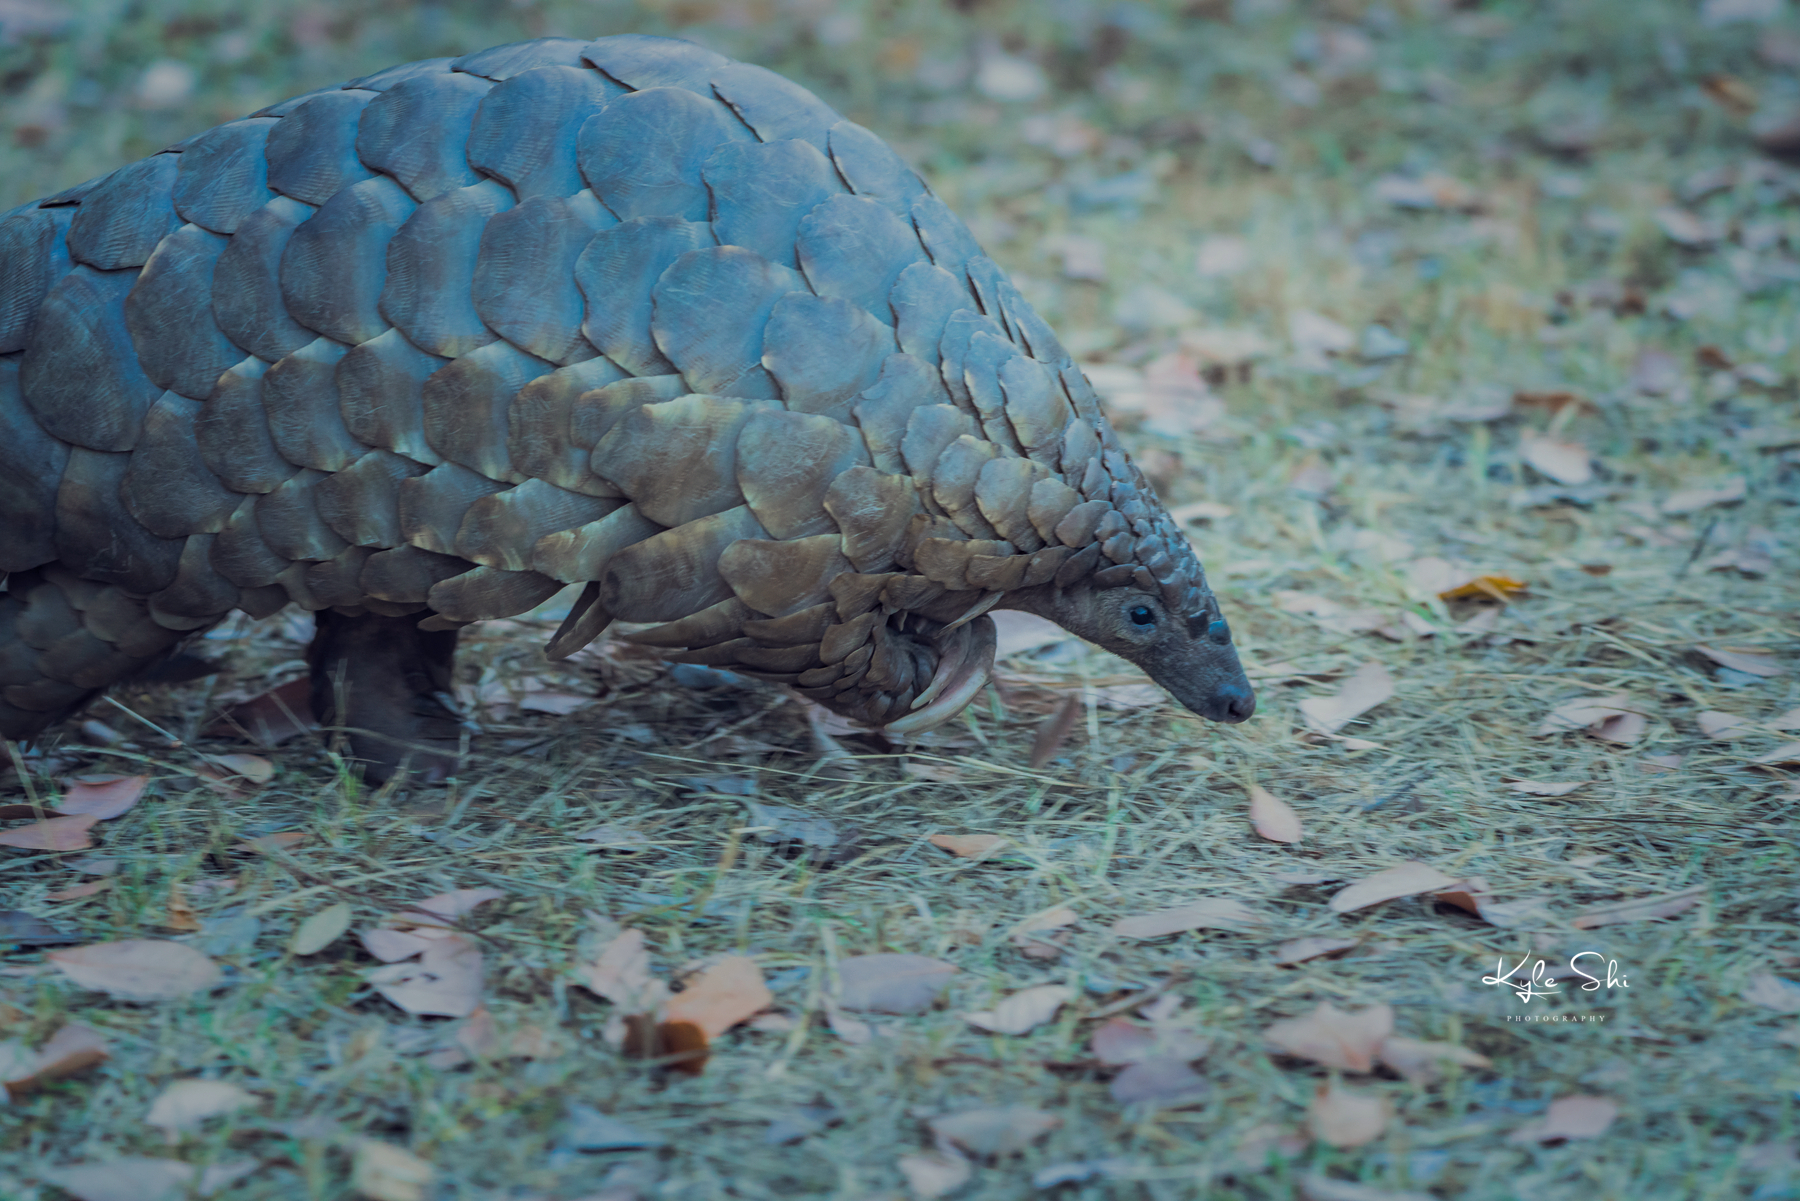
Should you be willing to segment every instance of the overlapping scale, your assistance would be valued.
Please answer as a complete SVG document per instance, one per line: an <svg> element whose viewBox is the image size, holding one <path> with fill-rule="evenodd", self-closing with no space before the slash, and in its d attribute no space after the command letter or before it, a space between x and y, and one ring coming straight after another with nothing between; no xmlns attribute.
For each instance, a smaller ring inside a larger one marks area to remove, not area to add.
<svg viewBox="0 0 1800 1201"><path fill-rule="evenodd" d="M583 335L584 298L572 268L596 233L619 223L588 191L569 197L535 196L487 221L482 231L470 296L476 315L496 334L538 358L564 365L593 357L596 349Z"/></svg>
<svg viewBox="0 0 1800 1201"><path fill-rule="evenodd" d="M702 166L723 142L750 140L751 136L723 105L682 88L656 87L618 97L583 123L577 138L577 160L581 174L596 196L622 220L645 216L670 216L698 222L709 219L709 196L702 178Z"/></svg>
<svg viewBox="0 0 1800 1201"><path fill-rule="evenodd" d="M507 184L519 198L569 196L585 187L575 159L576 136L584 122L613 98L625 93L625 89L593 70L570 65L543 65L512 75L482 98L466 148L470 166Z"/></svg>

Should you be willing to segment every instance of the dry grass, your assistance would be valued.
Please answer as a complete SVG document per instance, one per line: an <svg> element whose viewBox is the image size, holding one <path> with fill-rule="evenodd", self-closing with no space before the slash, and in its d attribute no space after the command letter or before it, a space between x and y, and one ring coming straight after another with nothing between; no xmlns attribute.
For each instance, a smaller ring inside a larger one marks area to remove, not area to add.
<svg viewBox="0 0 1800 1201"><path fill-rule="evenodd" d="M529 676L556 690L601 693L595 706L556 718L488 709L468 772L447 790L393 794L363 790L316 740L275 752L280 773L267 788L225 797L194 781L195 752L242 748L194 737L229 688L249 692L294 676L305 621L264 623L237 642L209 641L229 676L180 688L121 694L126 705L196 742L171 751L108 705L93 712L135 743L84 747L71 728L43 748L35 787L86 770L150 770L154 795L102 831L111 889L56 904L45 895L86 878L71 856L6 851L0 899L94 940L167 936L169 894L182 888L230 969L227 986L203 999L134 1007L33 970L38 953L7 956L0 997L21 1011L0 1036L32 1042L70 1018L102 1029L115 1055L102 1070L59 1083L3 1112L0 1195L54 1199L37 1169L120 1154L171 1155L196 1165L250 1156L264 1165L220 1195L237 1199L351 1196L347 1166L354 1139L373 1136L433 1163L435 1196L563 1199L603 1194L601 1177L632 1162L643 1197L901 1197L896 1157L929 1147L925 1118L975 1104L1030 1104L1063 1119L1026 1153L980 1166L958 1197L1022 1198L1049 1164L1107 1159L1114 1173L1061 1196L1287 1198L1309 1172L1447 1198L1784 1198L1795 1190L1792 1020L1739 999L1747 979L1798 964L1794 778L1749 761L1794 736L1761 725L1740 741L1711 741L1695 725L1701 710L1759 722L1796 706L1794 557L1780 546L1761 575L1713 569L1713 557L1766 531L1791 544L1800 483L1795 437L1795 176L1781 169L1691 203L1728 236L1705 248L1673 243L1653 218L1696 171L1753 162L1735 121L1700 97L1697 81L1728 70L1780 100L1785 84L1750 55L1758 30L1695 24L1685 5L1496 5L1452 17L1372 8L1373 60L1331 81L1316 108L1276 98L1294 94L1295 50L1334 26L1324 10L1226 23L1134 9L1165 22L1124 37L978 4L972 17L916 6L773 6L759 25L731 23L756 5L646 5L654 13L527 5L485 17L474 8L270 12L155 5L126 20L94 6L74 37L3 49L16 128L27 98L60 92L61 125L0 153L19 200L274 96L379 64L538 32L612 31L718 17L693 34L811 82L916 156L1084 356L1141 368L1179 345L1181 332L1223 326L1256 328L1273 348L1247 381L1223 386L1227 416L1200 439L1130 432L1135 450L1160 454L1170 503L1221 501L1233 511L1193 530L1255 675L1259 716L1240 727L1212 726L1162 705L1115 712L1087 690L1120 670L1070 647L1012 661L1011 705L983 696L959 725L911 749L841 740L855 761L822 755L800 708L761 684L697 687L615 649L551 670L536 650L550 621L494 623L469 635L466 684L492 703ZM452 887L496 885L507 897L476 912L489 963L488 1004L502 1022L551 1029L557 1057L426 1066L449 1023L406 1017L364 983L371 962L350 939L297 961L284 950L297 922L349 899L359 926L402 903ZM703 1075L685 1077L620 1057L600 1038L610 1007L570 983L592 912L648 931L661 969L737 950L757 956L795 1030L726 1035ZM1260 1032L1327 999L1342 1008L1388 1002L1402 1034L1449 1040L1486 1054L1491 1070L1466 1070L1426 1087L1378 1076L1355 1085L1387 1098L1395 1119L1377 1142L1343 1151L1294 1136L1326 1072L1270 1058ZM1178 1018L1213 1040L1200 1069L1212 1091L1183 1108L1120 1108L1088 1053L1089 1015L1136 987L1172 981ZM814 1006L830 958L888 949L943 956L958 966L944 1005L919 1017L874 1019L884 1034L863 1047L840 1041ZM1487 878L1498 900L1544 898L1543 912L1503 930L1423 898L1332 913L1338 885L1408 859ZM1522 432L1546 429L1552 411L1525 405L1487 422L1448 420L1405 398L1568 391L1581 399L1556 427L1601 464L1596 485L1555 496L1518 453ZM910 83L911 64L1004 36L1050 65L1057 93L1034 104ZM1595 949L1619 961L1630 987L1530 1003L1479 982L1505 956ZM263 1099L170 1148L142 1124L150 1100L172 1079L236 1080ZM1430 554L1531 585L1487 631L1461 631L1472 611L1408 589L1409 563ZM1120 917L1201 896L1236 896L1268 915L1258 933L1195 932L1139 944L1108 927ZM1398 694L1344 731L1358 744L1304 736L1297 703L1377 659L1392 670ZM1350 355L1309 371L1290 349L1287 314L1320 311L1359 334L1374 320L1412 343L1384 365ZM1628 691L1649 723L1639 742L1533 735L1561 700ZM1558 1095L1615 1098L1622 1115L1601 1139L1525 1146L1507 1138ZM1081 1000L1019 1037L981 1035L959 1016L1029 984L1069 983ZM1393 169L1441 170L1471 185L1483 210L1406 213L1370 197L1371 181ZM661 1150L582 1155L558 1145L566 1103L580 1100L668 1140ZM1277 604L1284 589L1396 617L1403 609L1436 633L1395 641L1339 632ZM78 97L123 97L150 57L201 66L199 91L167 113ZM1704 886L1703 902L1672 919L1577 930L1575 912L1595 903ZM763 839L749 799L829 819L843 838L824 856ZM1062 902L1082 915L1056 961L1026 959L1007 936L1017 920ZM1246 820L1248 785L1288 799L1307 824L1294 846L1258 839ZM1031 113L1078 116L1099 140L1065 159L1023 144ZM1053 694L1090 698L1059 755L1028 766L1036 726ZM1747 497L1736 505L1670 517L1655 509L1676 490L1742 474ZM1189 307L1180 321L1121 330L1114 303L1149 283ZM1773 679L1728 675L1692 649L1700 643L1760 648L1790 666ZM1224 233L1249 243L1251 262L1229 277L1198 279L1191 267L1200 239ZM1058 237L1088 237L1108 254L1105 284L1065 280ZM765 1142L765 1129L803 1106L827 1104L840 1120L794 1145ZM1358 939L1340 959L1275 966L1275 946L1305 934ZM1011 847L983 861L955 859L925 842L933 832L1005 834ZM1594 148L1575 156L1544 150L1555 132L1591 109L1601 115ZM599 852L575 836L603 823L633 827L650 839L645 849ZM1141 169L1151 181L1138 203L1096 203L1090 184ZM1647 349L1672 356L1672 378L1649 395L1632 380ZM307 839L281 855L238 847L245 836L301 830ZM1505 788L1514 779L1592 781L1557 800ZM1583 301L1602 281L1643 296L1643 312ZM1695 359L1702 345L1769 374L1732 377ZM1521 1024L1526 1012L1604 1016L1604 1023ZM216 39L241 29L250 49L220 66Z"/></svg>

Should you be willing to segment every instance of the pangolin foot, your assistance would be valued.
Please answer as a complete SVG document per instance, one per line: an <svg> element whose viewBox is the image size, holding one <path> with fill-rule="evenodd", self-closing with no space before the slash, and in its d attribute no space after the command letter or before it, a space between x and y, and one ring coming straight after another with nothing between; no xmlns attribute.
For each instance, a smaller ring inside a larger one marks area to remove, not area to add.
<svg viewBox="0 0 1800 1201"><path fill-rule="evenodd" d="M307 654L311 672L311 708L322 727L344 731L350 758L363 764L365 780L379 785L405 770L421 783L439 783L456 773L465 724L451 700L457 630L421 631L416 615L392 617L368 613L353 616L325 609L316 614L316 634Z"/></svg>

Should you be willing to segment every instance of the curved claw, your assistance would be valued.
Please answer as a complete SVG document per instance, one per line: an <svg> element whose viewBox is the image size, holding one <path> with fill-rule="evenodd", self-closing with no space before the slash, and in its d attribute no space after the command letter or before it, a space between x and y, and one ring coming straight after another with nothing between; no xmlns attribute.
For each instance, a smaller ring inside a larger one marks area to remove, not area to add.
<svg viewBox="0 0 1800 1201"><path fill-rule="evenodd" d="M960 657L947 652L941 659L928 691L939 690L925 706L883 726L883 733L905 735L916 734L943 724L961 711L990 679L997 647L997 631L991 619L981 616L965 627L969 636L964 653Z"/></svg>
<svg viewBox="0 0 1800 1201"><path fill-rule="evenodd" d="M955 628L947 627L942 633L950 634L940 644L940 656L928 686L912 702L910 708L916 710L929 704L944 691L961 671L968 658L971 647L970 630L966 626Z"/></svg>

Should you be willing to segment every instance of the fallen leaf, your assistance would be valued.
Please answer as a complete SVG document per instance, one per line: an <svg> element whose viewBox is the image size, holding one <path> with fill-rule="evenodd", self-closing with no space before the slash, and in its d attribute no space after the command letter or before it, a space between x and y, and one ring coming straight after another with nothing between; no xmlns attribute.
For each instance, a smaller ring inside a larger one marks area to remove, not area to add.
<svg viewBox="0 0 1800 1201"><path fill-rule="evenodd" d="M1504 786L1510 790L1524 795L1549 798L1563 797L1589 784L1593 781L1545 781L1521 780L1508 783Z"/></svg>
<svg viewBox="0 0 1800 1201"><path fill-rule="evenodd" d="M1321 1002L1312 1012L1302 1017L1275 1022L1263 1031L1265 1041L1273 1052L1312 1060L1324 1066L1357 1072L1371 1072L1377 1060L1382 1042L1393 1032L1394 1013L1391 1005L1379 1004L1352 1013L1339 1010L1328 1002Z"/></svg>
<svg viewBox="0 0 1800 1201"><path fill-rule="evenodd" d="M536 691L525 694L516 701L519 711L534 712L562 716L596 704L596 697L549 691Z"/></svg>
<svg viewBox="0 0 1800 1201"><path fill-rule="evenodd" d="M308 956L318 953L337 940L348 928L353 917L353 907L347 902L338 902L309 916L296 929L289 943L289 951L296 956Z"/></svg>
<svg viewBox="0 0 1800 1201"><path fill-rule="evenodd" d="M1299 1182L1299 1197L1304 1201L1437 1201L1433 1195L1414 1191L1396 1191L1376 1186L1335 1179L1315 1172L1302 1177Z"/></svg>
<svg viewBox="0 0 1800 1201"><path fill-rule="evenodd" d="M271 761L260 755L234 753L232 754L205 756L205 763L219 770L223 775L223 782L230 784L244 783L254 786L261 786L271 782L275 773L275 766Z"/></svg>
<svg viewBox="0 0 1800 1201"><path fill-rule="evenodd" d="M191 1165L173 1160L142 1157L126 1157L99 1163L85 1163L41 1170L38 1175L82 1201L182 1201L192 1195L209 1196L260 1167L257 1160L238 1160L210 1166L197 1173Z"/></svg>
<svg viewBox="0 0 1800 1201"><path fill-rule="evenodd" d="M238 849L252 853L269 854L283 852L306 841L309 835L298 831L280 831L240 841L237 845Z"/></svg>
<svg viewBox="0 0 1800 1201"><path fill-rule="evenodd" d="M71 815L86 814L98 820L109 820L121 816L137 804L147 787L150 777L146 775L91 775L71 778L65 781L65 792L56 805L57 812Z"/></svg>
<svg viewBox="0 0 1800 1201"><path fill-rule="evenodd" d="M1336 695L1307 697L1299 702L1300 710L1310 728L1322 734L1335 734L1353 720L1391 698L1395 691L1395 683L1389 670L1382 663L1371 661L1363 664L1346 680Z"/></svg>
<svg viewBox="0 0 1800 1201"><path fill-rule="evenodd" d="M971 1177L972 1167L968 1160L959 1155L939 1153L916 1153L899 1157L896 1166L906 1180L913 1195L918 1201L934 1201L963 1186Z"/></svg>
<svg viewBox="0 0 1800 1201"><path fill-rule="evenodd" d="M894 953L878 953L845 958L838 963L837 971L840 987L835 1002L845 1010L894 1014L920 1013L929 1008L957 970L953 964L922 955Z"/></svg>
<svg viewBox="0 0 1800 1201"><path fill-rule="evenodd" d="M1308 1114L1308 1128L1315 1138L1333 1147L1344 1148L1366 1145L1380 1136L1387 1126L1390 1114L1385 1098L1356 1091L1334 1080L1317 1086Z"/></svg>
<svg viewBox="0 0 1800 1201"><path fill-rule="evenodd" d="M1800 984L1768 973L1760 973L1750 978L1740 995L1750 1003L1782 1013L1800 1013Z"/></svg>
<svg viewBox="0 0 1800 1201"><path fill-rule="evenodd" d="M928 1120L928 1125L935 1135L955 1143L970 1153L985 1158L997 1158L1022 1152L1034 1141L1060 1126L1063 1121L1058 1117L1027 1106L970 1109Z"/></svg>
<svg viewBox="0 0 1800 1201"><path fill-rule="evenodd" d="M1618 1105L1609 1098L1587 1095L1576 1095L1559 1098L1551 1102L1544 1115L1513 1132L1508 1138L1508 1142L1519 1143L1560 1141L1570 1139L1599 1137L1612 1123L1618 1115Z"/></svg>
<svg viewBox="0 0 1800 1201"><path fill-rule="evenodd" d="M196 1129L210 1118L224 1115L257 1104L257 1097L238 1086L227 1081L191 1078L176 1081L164 1088L154 1100L144 1120L148 1125L162 1129L172 1142L179 1133Z"/></svg>
<svg viewBox="0 0 1800 1201"><path fill-rule="evenodd" d="M505 895L500 889L489 887L470 889L458 889L412 903L395 915L395 922L430 925L435 924L432 919L442 922L456 921L466 916L480 905Z"/></svg>
<svg viewBox="0 0 1800 1201"><path fill-rule="evenodd" d="M1753 732L1754 726L1747 718L1719 711L1706 710L1696 714L1696 722L1703 735L1712 740L1727 741L1743 737Z"/></svg>
<svg viewBox="0 0 1800 1201"><path fill-rule="evenodd" d="M1336 913L1347 913L1386 901L1425 892L1436 891L1456 882L1453 878L1427 864L1417 861L1409 861L1376 873L1344 888L1332 897L1328 906Z"/></svg>
<svg viewBox="0 0 1800 1201"><path fill-rule="evenodd" d="M1140 1061L1149 1055L1156 1042L1156 1032L1151 1028L1122 1016L1114 1016L1097 1026L1090 1037L1090 1051L1097 1060L1109 1066L1118 1066Z"/></svg>
<svg viewBox="0 0 1800 1201"><path fill-rule="evenodd" d="M87 849L94 846L88 832L100 819L92 815L83 814L50 818L0 832L0 845L26 850L49 851L71 851Z"/></svg>
<svg viewBox="0 0 1800 1201"><path fill-rule="evenodd" d="M772 1005L774 1000L755 961L744 955L726 955L714 961L688 982L685 988L668 998L664 1019L670 1023L687 1022L697 1027L708 1041L716 1039L726 1031Z"/></svg>
<svg viewBox="0 0 1800 1201"><path fill-rule="evenodd" d="M667 986L650 974L651 959L644 932L634 927L623 931L606 946L593 964L586 966L581 983L591 991L630 1013L650 1012L667 997Z"/></svg>
<svg viewBox="0 0 1800 1201"><path fill-rule="evenodd" d="M1210 1083L1187 1063L1179 1059L1144 1059L1130 1064L1109 1083L1109 1093L1118 1104L1153 1103L1161 1105L1189 1104L1205 1099L1212 1091Z"/></svg>
<svg viewBox="0 0 1800 1201"><path fill-rule="evenodd" d="M929 837L930 843L959 857L975 859L985 858L1009 841L1005 836L986 834L957 835L937 834Z"/></svg>
<svg viewBox="0 0 1800 1201"><path fill-rule="evenodd" d="M27 1055L7 1073L2 1081L6 1095L13 1101L19 1100L50 1080L75 1074L105 1061L110 1054L106 1041L98 1031L82 1024L68 1023L60 1027L34 1055Z"/></svg>
<svg viewBox="0 0 1800 1201"><path fill-rule="evenodd" d="M187 899L182 884L178 883L171 885L166 901L165 908L166 915L163 924L166 928L180 932L187 933L198 931L202 926L194 909Z"/></svg>
<svg viewBox="0 0 1800 1201"><path fill-rule="evenodd" d="M317 728L310 707L310 679L302 677L227 709L205 732L210 736L241 736L262 747L272 748Z"/></svg>
<svg viewBox="0 0 1800 1201"><path fill-rule="evenodd" d="M1251 785L1249 789L1250 799L1250 819L1257 834L1267 840L1290 844L1303 839L1303 827L1294 810L1287 803L1258 785Z"/></svg>
<svg viewBox="0 0 1800 1201"><path fill-rule="evenodd" d="M1033 770L1039 769L1055 757L1073 730L1082 709L1081 696L1072 694L1062 700L1056 709L1039 724L1028 761Z"/></svg>
<svg viewBox="0 0 1800 1201"><path fill-rule="evenodd" d="M843 1011L833 999L826 997L823 1002L828 1026L837 1037L851 1045L866 1045L875 1039L876 1031L871 1024L852 1017Z"/></svg>
<svg viewBox="0 0 1800 1201"><path fill-rule="evenodd" d="M1772 654L1765 652L1744 650L1735 648L1722 648L1700 645L1694 649L1705 657L1722 666L1751 675L1768 678L1786 674L1786 668L1776 662Z"/></svg>
<svg viewBox="0 0 1800 1201"><path fill-rule="evenodd" d="M46 894L46 899L55 902L63 902L91 896L108 889L114 885L115 879L105 878Z"/></svg>
<svg viewBox="0 0 1800 1201"><path fill-rule="evenodd" d="M991 1010L973 1012L965 1015L965 1020L977 1028L1000 1034L1017 1035L1024 1034L1053 1019L1062 1006L1073 998L1073 991L1068 986L1051 984L1028 988L1012 994L1001 1001Z"/></svg>
<svg viewBox="0 0 1800 1201"><path fill-rule="evenodd" d="M59 929L39 916L20 910L0 910L0 944L10 944L16 947L34 947L67 945L83 942L83 936Z"/></svg>
<svg viewBox="0 0 1800 1201"><path fill-rule="evenodd" d="M1591 482L1593 475L1590 453L1585 446L1527 430L1521 433L1519 446L1521 458L1538 472L1556 482L1568 486L1578 486Z"/></svg>
<svg viewBox="0 0 1800 1201"><path fill-rule="evenodd" d="M576 1151L604 1151L657 1148L667 1145L667 1140L657 1135L645 1132L618 1118L581 1103L570 1103L567 1108L567 1120L558 1142L563 1146Z"/></svg>
<svg viewBox="0 0 1800 1201"><path fill-rule="evenodd" d="M369 1201L424 1201L435 1174L432 1165L406 1149L387 1143L365 1138L357 1142L352 1164L351 1186Z"/></svg>
<svg viewBox="0 0 1800 1201"><path fill-rule="evenodd" d="M759 840L766 843L796 842L820 851L827 851L837 847L844 839L835 823L793 808L750 801L751 821L758 827L767 827L758 833Z"/></svg>
<svg viewBox="0 0 1800 1201"><path fill-rule="evenodd" d="M1732 504L1742 501L1748 492L1745 476L1734 476L1716 485L1680 490L1667 497L1660 506L1660 511L1667 516L1684 516L1713 506Z"/></svg>
<svg viewBox="0 0 1800 1201"><path fill-rule="evenodd" d="M1193 902L1148 913L1119 919L1112 927L1113 933L1121 937L1148 939L1203 928L1242 930L1267 924L1265 916L1242 902L1226 898L1204 898Z"/></svg>
<svg viewBox="0 0 1800 1201"><path fill-rule="evenodd" d="M914 778L937 782L950 783L959 782L964 778L961 768L951 764L930 761L908 760L902 766L903 773Z"/></svg>
<svg viewBox="0 0 1800 1201"><path fill-rule="evenodd" d="M128 1001L149 1002L175 999L215 987L224 976L217 964L190 946L166 940L137 939L95 944L47 953L46 959L73 982L83 987L106 992L116 998Z"/></svg>
<svg viewBox="0 0 1800 1201"><path fill-rule="evenodd" d="M1382 1042L1379 1052L1379 1060L1411 1083L1428 1086L1441 1078L1443 1065L1448 1064L1472 1068L1484 1068L1493 1066L1488 1058L1453 1043L1417 1040L1401 1036L1389 1036Z"/></svg>
<svg viewBox="0 0 1800 1201"><path fill-rule="evenodd" d="M1029 935L1044 933L1064 928L1079 921L1079 914L1068 905L1055 905L1021 920L1012 930L1012 937L1016 940Z"/></svg>
<svg viewBox="0 0 1800 1201"><path fill-rule="evenodd" d="M1576 914L1571 924L1578 929L1588 929L1606 925L1645 920L1659 919L1676 915L1700 903L1709 886L1703 884L1673 893L1659 896L1645 897L1591 907Z"/></svg>
<svg viewBox="0 0 1800 1201"><path fill-rule="evenodd" d="M1360 945L1357 940L1317 936L1309 936L1283 942L1277 949L1273 962L1278 965L1289 966L1319 958L1331 958L1344 954Z"/></svg>
<svg viewBox="0 0 1800 1201"><path fill-rule="evenodd" d="M429 941L417 959L394 963L373 970L364 978L395 1006L415 1015L466 1017L479 1006L484 982L484 962L480 945L465 935L451 933Z"/></svg>
<svg viewBox="0 0 1800 1201"><path fill-rule="evenodd" d="M1782 766L1800 764L1800 741L1784 744L1765 754L1756 757L1750 762L1761 765L1773 765Z"/></svg>
<svg viewBox="0 0 1800 1201"><path fill-rule="evenodd" d="M602 848L626 850L636 850L651 846L651 839L641 831L633 828L607 823L574 836L576 841L591 842Z"/></svg>
<svg viewBox="0 0 1800 1201"><path fill-rule="evenodd" d="M1630 694L1616 693L1600 697L1579 697L1559 704L1543 720L1533 734L1542 737L1581 729L1610 741L1635 741L1636 737L1626 738L1634 731L1639 738L1646 723L1643 714L1637 711Z"/></svg>
<svg viewBox="0 0 1800 1201"><path fill-rule="evenodd" d="M1506 603L1514 596L1529 591L1529 586L1524 582L1503 574L1481 574L1457 585L1443 589L1436 594L1445 601L1490 598Z"/></svg>

